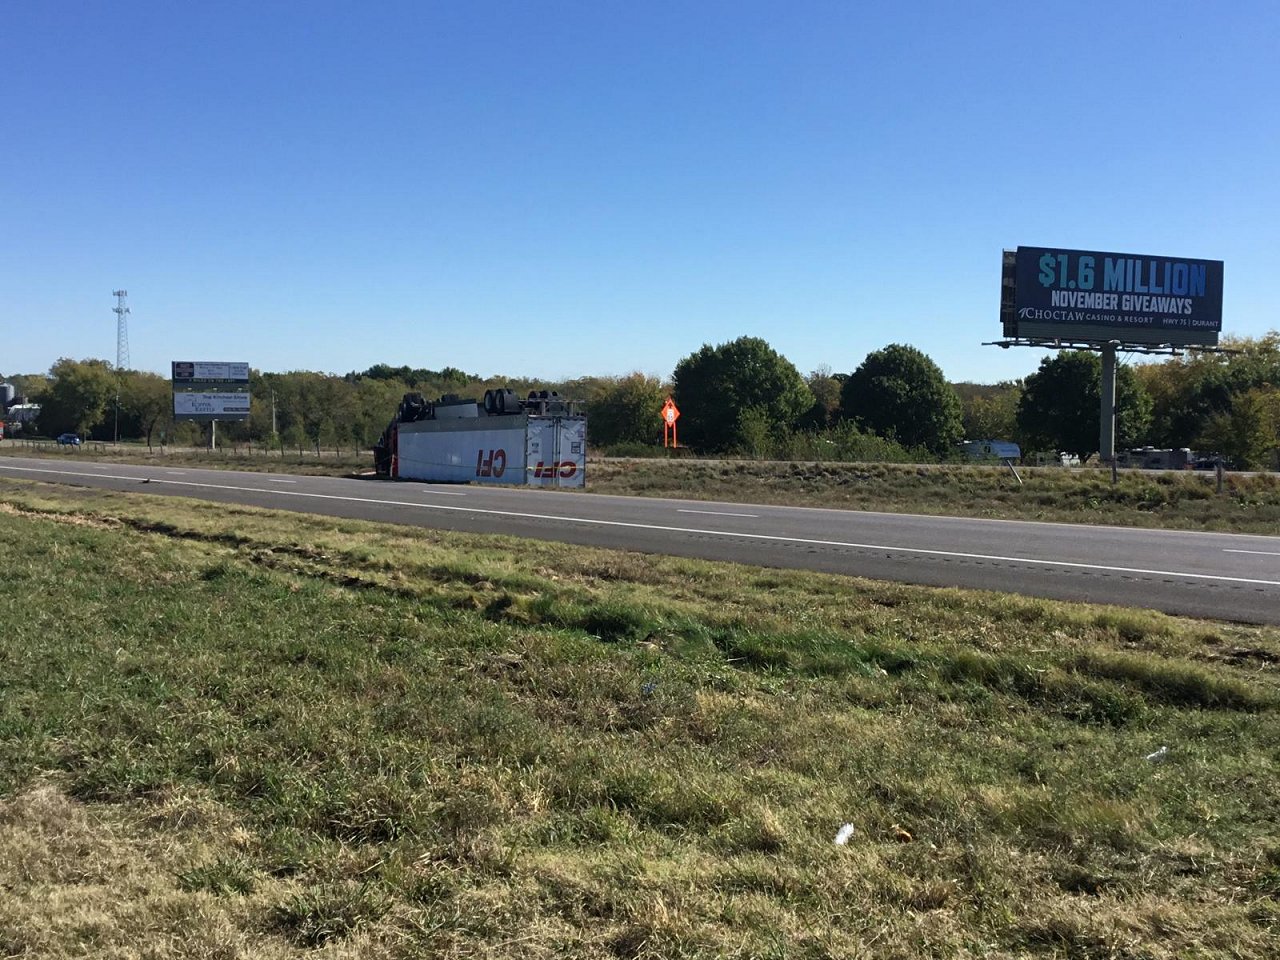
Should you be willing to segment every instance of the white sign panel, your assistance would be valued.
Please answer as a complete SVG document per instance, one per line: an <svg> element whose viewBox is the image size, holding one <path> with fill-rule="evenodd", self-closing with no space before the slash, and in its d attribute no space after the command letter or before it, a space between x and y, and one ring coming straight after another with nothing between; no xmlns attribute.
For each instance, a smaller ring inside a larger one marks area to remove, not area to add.
<svg viewBox="0 0 1280 960"><path fill-rule="evenodd" d="M522 483L525 470L525 431L523 421L514 419L503 423L501 418L491 418L501 424L481 429L458 431L434 431L414 430L412 424L401 424L398 433L398 475L408 479L496 484Z"/></svg>
<svg viewBox="0 0 1280 960"><path fill-rule="evenodd" d="M236 381L248 382L249 378L249 364L245 362L218 362L174 361L173 366L173 380L193 380Z"/></svg>
<svg viewBox="0 0 1280 960"><path fill-rule="evenodd" d="M397 425L396 475L402 478L434 481L566 487L585 486L586 454L586 423L582 418L558 418L488 417L477 420L428 421Z"/></svg>
<svg viewBox="0 0 1280 960"><path fill-rule="evenodd" d="M250 395L246 393L180 392L174 392L174 415L178 416L241 419L250 413Z"/></svg>

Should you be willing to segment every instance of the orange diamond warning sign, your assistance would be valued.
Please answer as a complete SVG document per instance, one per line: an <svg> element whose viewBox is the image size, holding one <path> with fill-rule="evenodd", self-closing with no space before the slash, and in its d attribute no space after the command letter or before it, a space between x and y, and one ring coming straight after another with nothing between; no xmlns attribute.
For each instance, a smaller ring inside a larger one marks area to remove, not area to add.
<svg viewBox="0 0 1280 960"><path fill-rule="evenodd" d="M678 446L676 439L676 421L680 417L680 413L672 398L668 396L661 410L664 428L664 446Z"/></svg>

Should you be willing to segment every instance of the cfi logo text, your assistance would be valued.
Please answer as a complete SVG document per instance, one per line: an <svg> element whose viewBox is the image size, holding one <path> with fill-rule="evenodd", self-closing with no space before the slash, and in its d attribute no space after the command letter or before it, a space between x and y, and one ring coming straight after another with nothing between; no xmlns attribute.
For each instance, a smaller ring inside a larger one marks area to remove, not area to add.
<svg viewBox="0 0 1280 960"><path fill-rule="evenodd" d="M566 460L558 463L554 462L548 464L543 461L538 461L533 471L533 477L539 479L560 477L565 479L573 477L576 473L577 465L573 460Z"/></svg>
<svg viewBox="0 0 1280 960"><path fill-rule="evenodd" d="M484 449L478 450L475 476L480 477L486 477L501 478L505 472L507 457L504 449L489 450L487 456Z"/></svg>

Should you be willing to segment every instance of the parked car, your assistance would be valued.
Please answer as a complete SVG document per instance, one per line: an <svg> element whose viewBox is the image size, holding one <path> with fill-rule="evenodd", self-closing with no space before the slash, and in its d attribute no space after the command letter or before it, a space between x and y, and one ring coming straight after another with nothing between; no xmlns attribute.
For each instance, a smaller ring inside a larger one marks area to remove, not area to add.
<svg viewBox="0 0 1280 960"><path fill-rule="evenodd" d="M72 445L77 446L81 445L81 440L79 436L74 433L67 432L59 435L56 439L56 443L60 445Z"/></svg>

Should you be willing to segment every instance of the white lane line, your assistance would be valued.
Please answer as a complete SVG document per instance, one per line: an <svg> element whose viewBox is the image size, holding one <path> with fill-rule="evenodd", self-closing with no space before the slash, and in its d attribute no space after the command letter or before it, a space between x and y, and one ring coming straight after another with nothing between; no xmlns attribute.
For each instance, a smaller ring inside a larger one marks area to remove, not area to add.
<svg viewBox="0 0 1280 960"><path fill-rule="evenodd" d="M467 494L463 492L449 491L428 489L424 489L420 492L430 495L437 495L463 497L467 495Z"/></svg>
<svg viewBox="0 0 1280 960"><path fill-rule="evenodd" d="M972 553L900 546L780 536L742 531L713 530L590 518L478 508L295 491L284 491L189 481L155 480L159 484L181 487L271 494L275 496L304 498L385 506L398 506L429 510L559 522L731 538L744 538L765 541L969 559L1018 563L1040 566L1077 569L1279 587L1280 581L1186 572L1083 563L1070 561ZM128 481L136 481L138 476L110 476L11 466L0 463L0 468L21 472Z"/></svg>
<svg viewBox="0 0 1280 960"><path fill-rule="evenodd" d="M1224 548L1223 552L1230 553L1247 554L1267 556L1275 556L1280 557L1280 552L1258 551L1253 550L1235 549Z"/></svg>
<svg viewBox="0 0 1280 960"><path fill-rule="evenodd" d="M691 514L699 514L717 516L735 517L756 518L760 516L754 514L699 510L687 509L678 509L677 512Z"/></svg>
<svg viewBox="0 0 1280 960"><path fill-rule="evenodd" d="M186 471L174 470L166 470L166 473L172 475L186 475Z"/></svg>
<svg viewBox="0 0 1280 960"><path fill-rule="evenodd" d="M282 483L289 484L295 484L298 482L295 480L279 478L264 478L266 482Z"/></svg>

